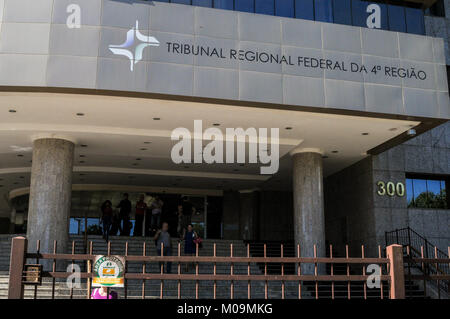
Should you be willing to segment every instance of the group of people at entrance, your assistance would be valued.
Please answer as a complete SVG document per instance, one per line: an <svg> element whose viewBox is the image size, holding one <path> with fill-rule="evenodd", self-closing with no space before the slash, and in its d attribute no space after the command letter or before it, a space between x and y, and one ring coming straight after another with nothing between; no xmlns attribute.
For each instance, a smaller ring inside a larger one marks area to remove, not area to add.
<svg viewBox="0 0 450 319"><path fill-rule="evenodd" d="M101 216L102 230L104 239L108 241L110 236L117 235L119 231L121 236L130 236L133 225L130 218L133 211L133 205L129 199L129 195L126 192L119 204L115 208L120 211L116 213L110 200L106 200L101 207ZM162 215L164 203L157 195L153 197L151 203L146 203L144 194L141 194L138 199L134 207L134 212L135 222L133 232L133 236L154 236L161 228ZM191 221L191 217L195 212L195 207L189 201L187 197L183 197L179 203L175 212L177 223L177 233L179 238L183 238Z"/></svg>

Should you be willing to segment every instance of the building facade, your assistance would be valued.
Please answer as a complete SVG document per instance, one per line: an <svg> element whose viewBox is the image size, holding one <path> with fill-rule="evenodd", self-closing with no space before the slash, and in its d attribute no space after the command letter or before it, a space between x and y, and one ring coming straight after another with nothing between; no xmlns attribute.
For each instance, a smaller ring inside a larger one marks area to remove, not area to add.
<svg viewBox="0 0 450 319"><path fill-rule="evenodd" d="M450 137L447 68L450 57L447 32L450 1L296 1L292 0L178 1L86 0L0 0L0 229L4 232L26 232L31 242L40 238L43 250L50 250L55 239L65 243L69 232L79 232L83 219L98 220L100 203L109 198L116 206L122 192L130 193L133 203L140 193L164 198L163 220L173 221L179 197L188 196L196 208L193 220L207 238L265 241L293 241L304 247L304 255L312 255L315 243L321 256L329 243L342 249L347 243L357 254L364 243L368 255L377 255L377 245L383 246L385 232L409 226L445 252L449 244L450 206L446 191L449 181Z"/></svg>

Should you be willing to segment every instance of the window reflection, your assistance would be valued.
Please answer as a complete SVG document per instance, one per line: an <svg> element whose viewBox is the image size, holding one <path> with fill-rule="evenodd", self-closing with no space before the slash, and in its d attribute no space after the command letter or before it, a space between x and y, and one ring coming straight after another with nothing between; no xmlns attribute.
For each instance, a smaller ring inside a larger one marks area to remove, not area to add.
<svg viewBox="0 0 450 319"><path fill-rule="evenodd" d="M255 12L258 13L270 15L274 15L275 11L275 5L274 0L255 0Z"/></svg>
<svg viewBox="0 0 450 319"><path fill-rule="evenodd" d="M331 0L315 0L314 6L315 18L316 21L329 22L333 22L333 17L332 4Z"/></svg>
<svg viewBox="0 0 450 319"><path fill-rule="evenodd" d="M418 179L407 179L406 182L407 197L408 207L425 208L437 208L444 209L448 207L448 202L446 194L446 184L445 180L433 179Z"/></svg>
<svg viewBox="0 0 450 319"><path fill-rule="evenodd" d="M238 0L240 1L235 1L235 10L239 11L248 12L253 12L255 11L254 4L255 3L254 0Z"/></svg>
<svg viewBox="0 0 450 319"><path fill-rule="evenodd" d="M314 9L313 0L295 0L295 17L297 18L310 20L314 20Z"/></svg>
<svg viewBox="0 0 450 319"><path fill-rule="evenodd" d="M294 17L294 0L275 0L275 15L285 17Z"/></svg>
<svg viewBox="0 0 450 319"><path fill-rule="evenodd" d="M162 2L168 2L223 9L278 16L337 23L340 24L383 29L392 31L413 33L424 35L425 33L424 17L425 11L419 8L409 7L405 7L398 5L394 5L389 2L375 1L351 0L158 0ZM443 13L442 0L427 10L427 14L433 14L438 15ZM377 5L374 7L368 12L369 5ZM374 25L373 20L376 12L377 20ZM374 10L379 10L379 16L377 11Z"/></svg>
<svg viewBox="0 0 450 319"><path fill-rule="evenodd" d="M347 25L351 25L352 23L351 8L351 0L334 0L333 5L333 12L334 18L333 16L334 23L344 24Z"/></svg>
<svg viewBox="0 0 450 319"><path fill-rule="evenodd" d="M392 5L388 5L389 27L390 30L400 32L406 32L406 26L405 11L403 7Z"/></svg>
<svg viewBox="0 0 450 319"><path fill-rule="evenodd" d="M234 10L234 1L232 0L214 0L214 4L213 2L214 8L215 8L231 10Z"/></svg>

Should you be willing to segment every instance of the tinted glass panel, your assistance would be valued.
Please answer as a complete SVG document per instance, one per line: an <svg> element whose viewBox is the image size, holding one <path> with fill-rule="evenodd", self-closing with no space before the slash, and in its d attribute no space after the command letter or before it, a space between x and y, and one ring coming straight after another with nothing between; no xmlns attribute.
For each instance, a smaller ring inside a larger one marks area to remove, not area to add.
<svg viewBox="0 0 450 319"><path fill-rule="evenodd" d="M295 0L295 17L298 18L303 19L314 20L314 9L313 0Z"/></svg>
<svg viewBox="0 0 450 319"><path fill-rule="evenodd" d="M258 13L272 15L274 15L275 11L275 7L274 0L255 0L255 12Z"/></svg>
<svg viewBox="0 0 450 319"><path fill-rule="evenodd" d="M410 33L421 34L425 34L424 29L424 15L422 9L406 8L405 7L407 32Z"/></svg>
<svg viewBox="0 0 450 319"><path fill-rule="evenodd" d="M396 6L392 5L388 5L389 26L389 30L400 32L406 32L406 28L405 11L404 7Z"/></svg>
<svg viewBox="0 0 450 319"><path fill-rule="evenodd" d="M329 22L333 22L332 1L330 0L315 0L315 6L314 4L315 14L315 20L318 21Z"/></svg>
<svg viewBox="0 0 450 319"><path fill-rule="evenodd" d="M349 0L334 0L333 5L333 18L335 23L350 25L352 24L351 9L351 1Z"/></svg>
<svg viewBox="0 0 450 319"><path fill-rule="evenodd" d="M192 0L192 4L196 6L211 7L212 7L212 0Z"/></svg>
<svg viewBox="0 0 450 319"><path fill-rule="evenodd" d="M191 0L171 0L172 3L186 4L189 5L191 4Z"/></svg>
<svg viewBox="0 0 450 319"><path fill-rule="evenodd" d="M235 1L235 10L239 11L248 12L254 12L255 8L254 7L254 0L237 0L239 1Z"/></svg>
<svg viewBox="0 0 450 319"><path fill-rule="evenodd" d="M366 20L367 20L366 15L367 3L363 2L359 0L352 0L352 25L356 26L367 27Z"/></svg>
<svg viewBox="0 0 450 319"><path fill-rule="evenodd" d="M427 197L426 180L414 179L413 182L414 199L415 203L415 207L424 208L428 207L427 206L427 201L428 201Z"/></svg>
<svg viewBox="0 0 450 319"><path fill-rule="evenodd" d="M213 4L214 6L214 8L224 9L233 10L234 8L234 1L232 0L214 0Z"/></svg>
<svg viewBox="0 0 450 319"><path fill-rule="evenodd" d="M275 13L277 16L288 17L294 17L294 0L275 0Z"/></svg>
<svg viewBox="0 0 450 319"><path fill-rule="evenodd" d="M406 179L406 189L407 203L408 207L410 207L414 205L413 200L413 180L411 179Z"/></svg>

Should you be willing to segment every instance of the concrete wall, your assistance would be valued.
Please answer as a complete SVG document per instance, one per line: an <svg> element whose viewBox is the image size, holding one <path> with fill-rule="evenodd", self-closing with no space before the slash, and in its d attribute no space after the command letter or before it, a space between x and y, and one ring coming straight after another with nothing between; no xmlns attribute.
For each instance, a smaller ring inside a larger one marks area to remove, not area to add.
<svg viewBox="0 0 450 319"><path fill-rule="evenodd" d="M349 245L351 255L360 255L361 251L360 248L363 243L366 247L367 253L374 251L375 233L375 224L373 206L373 186L372 182L373 176L371 159L367 158L325 179L324 185L325 197L325 217L326 239L328 245L332 244L336 253L342 256L345 252L345 244Z"/></svg>
<svg viewBox="0 0 450 319"><path fill-rule="evenodd" d="M405 173L418 173L433 174L445 177L450 175L450 121L440 126L373 158L374 183L378 180L388 180L405 183ZM380 197L374 193L374 203L377 237L378 242L384 242L384 231L409 226L420 234L424 236L441 250L446 251L450 243L450 209L407 209L406 197Z"/></svg>

